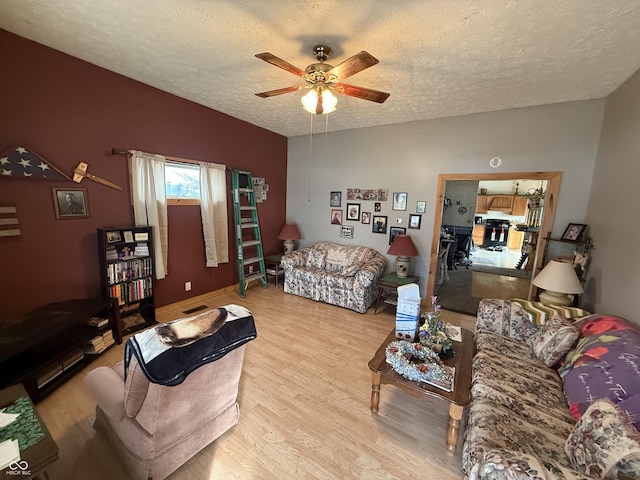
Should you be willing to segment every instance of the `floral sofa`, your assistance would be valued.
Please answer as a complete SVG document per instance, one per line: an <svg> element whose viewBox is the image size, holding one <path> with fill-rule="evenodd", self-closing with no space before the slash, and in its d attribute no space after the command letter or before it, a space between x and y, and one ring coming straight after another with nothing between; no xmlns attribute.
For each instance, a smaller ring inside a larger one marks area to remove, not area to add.
<svg viewBox="0 0 640 480"><path fill-rule="evenodd" d="M565 318L580 315L575 309L561 309L563 314L539 315L525 307L531 302L484 299L480 302L476 326L476 353L473 360L471 397L463 448L463 468L468 480L542 479L546 480L605 479L640 479L640 326L615 316L594 314L578 318Z"/></svg>
<svg viewBox="0 0 640 480"><path fill-rule="evenodd" d="M384 256L372 248L361 246L347 246L325 241L323 241L283 256L282 263L285 274L284 288L285 292L350 309L360 313L365 313L376 297L378 279L386 272L387 262Z"/></svg>

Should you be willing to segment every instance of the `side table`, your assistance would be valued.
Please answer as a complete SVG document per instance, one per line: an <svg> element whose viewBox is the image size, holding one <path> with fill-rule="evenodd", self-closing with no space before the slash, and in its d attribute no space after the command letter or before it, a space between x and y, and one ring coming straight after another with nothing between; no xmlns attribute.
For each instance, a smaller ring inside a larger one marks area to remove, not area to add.
<svg viewBox="0 0 640 480"><path fill-rule="evenodd" d="M278 288L278 278L283 275L284 275L284 271L281 266L281 261L284 254L274 254L265 257L264 259L266 270L266 275L271 275L275 277L275 287Z"/></svg>
<svg viewBox="0 0 640 480"><path fill-rule="evenodd" d="M396 273L392 272L385 275L378 280L378 293L376 303L375 312L373 313L377 314L380 300L384 297L385 292L392 292L395 296L396 300L395 304L391 299L385 300L385 303L397 305L397 287L413 283L419 283L419 277L412 276L402 277L398 277Z"/></svg>

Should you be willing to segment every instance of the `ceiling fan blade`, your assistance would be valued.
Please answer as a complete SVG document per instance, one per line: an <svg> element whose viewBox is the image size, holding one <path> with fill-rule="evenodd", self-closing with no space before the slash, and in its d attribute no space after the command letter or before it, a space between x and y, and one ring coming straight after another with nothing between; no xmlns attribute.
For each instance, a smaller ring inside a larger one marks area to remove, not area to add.
<svg viewBox="0 0 640 480"><path fill-rule="evenodd" d="M256 57L285 70L297 76L301 76L305 74L304 70L303 70L276 56L267 52L255 54L255 58Z"/></svg>
<svg viewBox="0 0 640 480"><path fill-rule="evenodd" d="M374 57L366 51L361 51L330 70L326 74L327 77L332 74L337 76L340 81L380 62Z"/></svg>
<svg viewBox="0 0 640 480"><path fill-rule="evenodd" d="M283 88L254 94L262 98L267 98L288 93L297 91L305 87L303 86L292 86Z"/></svg>
<svg viewBox="0 0 640 480"><path fill-rule="evenodd" d="M362 99L379 103L384 103L390 95L390 93L380 91L367 88L350 85L342 83L338 83L334 85L337 92L350 96Z"/></svg>

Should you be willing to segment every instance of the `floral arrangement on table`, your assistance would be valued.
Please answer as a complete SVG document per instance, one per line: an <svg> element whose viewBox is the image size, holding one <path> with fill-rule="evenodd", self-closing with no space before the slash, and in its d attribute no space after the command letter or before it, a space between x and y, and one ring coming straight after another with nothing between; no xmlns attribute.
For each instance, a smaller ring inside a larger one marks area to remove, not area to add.
<svg viewBox="0 0 640 480"><path fill-rule="evenodd" d="M430 348L424 346L419 343L413 343L403 340L391 342L386 348L385 353L386 361L396 372L409 380L429 383L449 391L453 390L453 379L455 372L454 368L443 365L437 353Z"/></svg>
<svg viewBox="0 0 640 480"><path fill-rule="evenodd" d="M418 330L418 340L422 345L430 348L446 357L453 357L452 343L450 329L451 325L448 323L444 324L440 318L442 311L441 306L437 304L437 296L431 296L431 311L427 312L421 312L420 319L421 324Z"/></svg>

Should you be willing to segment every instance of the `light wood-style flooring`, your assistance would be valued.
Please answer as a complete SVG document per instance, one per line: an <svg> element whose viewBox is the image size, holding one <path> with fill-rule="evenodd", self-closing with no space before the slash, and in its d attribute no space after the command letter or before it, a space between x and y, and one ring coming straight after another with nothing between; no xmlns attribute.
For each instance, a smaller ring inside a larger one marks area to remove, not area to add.
<svg viewBox="0 0 640 480"><path fill-rule="evenodd" d="M247 306L254 314L258 338L247 345L239 394L240 419L238 424L172 474L170 479L239 479L394 479L423 478L443 480L462 480L461 460L462 434L455 455L446 454L445 435L448 419L448 403L432 397L415 397L393 386L382 385L379 414L370 412L370 374L367 364L382 341L394 327L394 317L388 314L358 313L287 294L270 284L268 288L250 287L245 300L233 291L201 296L158 310L158 321L167 321L184 316L183 311L204 304L213 307L234 303ZM60 449L60 460L49 469L50 479L127 479L128 475L103 436L92 428L95 404L82 383L86 373L99 365L114 365L123 358L123 344L110 350L39 404L37 409ZM473 317L444 311L443 320L472 329L475 321Z"/></svg>

